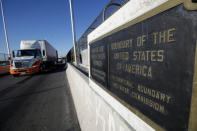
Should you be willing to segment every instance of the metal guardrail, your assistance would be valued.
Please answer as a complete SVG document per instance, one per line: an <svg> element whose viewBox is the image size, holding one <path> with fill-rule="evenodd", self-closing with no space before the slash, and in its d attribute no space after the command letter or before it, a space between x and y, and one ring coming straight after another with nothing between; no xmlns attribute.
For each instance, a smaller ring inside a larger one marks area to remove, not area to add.
<svg viewBox="0 0 197 131"><path fill-rule="evenodd" d="M86 30L78 40L76 43L76 55L77 63L81 63L82 59L81 56L82 58L81 54L81 51L87 49L88 46L87 41L87 36L102 23L107 19L114 13L129 1L130 0L111 0L104 8L101 12L93 22ZM67 61L73 62L74 60L74 56L73 52L74 54L73 48L71 48L67 55ZM79 64L78 67L80 68Z"/></svg>
<svg viewBox="0 0 197 131"><path fill-rule="evenodd" d="M129 1L130 0L111 0L105 7L98 16L93 22L82 35L78 40L76 44L77 50L77 52L81 52L79 51L83 50L87 48L87 36L102 23L114 13Z"/></svg>
<svg viewBox="0 0 197 131"><path fill-rule="evenodd" d="M8 54L2 53L0 53L0 66L6 66L10 64L9 62L9 58Z"/></svg>

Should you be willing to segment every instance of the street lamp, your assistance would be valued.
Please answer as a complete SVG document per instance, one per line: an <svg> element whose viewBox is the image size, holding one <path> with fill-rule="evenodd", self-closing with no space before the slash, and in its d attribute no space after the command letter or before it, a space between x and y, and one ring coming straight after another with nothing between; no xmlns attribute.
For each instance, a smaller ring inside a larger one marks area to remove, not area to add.
<svg viewBox="0 0 197 131"><path fill-rule="evenodd" d="M75 63L77 66L76 52L75 44L76 44L75 34L74 21L73 13L72 6L72 0L69 0L70 10L71 23L72 29L73 42L74 50Z"/></svg>
<svg viewBox="0 0 197 131"><path fill-rule="evenodd" d="M1 6L2 18L3 20L4 30L6 41L7 47L9 58L10 61L11 59L11 54L9 44L7 32L5 20L4 13L2 0L0 0Z"/></svg>

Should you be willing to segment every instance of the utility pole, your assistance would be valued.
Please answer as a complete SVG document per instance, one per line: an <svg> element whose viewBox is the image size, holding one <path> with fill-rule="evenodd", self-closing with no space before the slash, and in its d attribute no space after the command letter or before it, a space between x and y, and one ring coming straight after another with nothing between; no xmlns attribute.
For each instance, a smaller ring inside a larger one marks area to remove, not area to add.
<svg viewBox="0 0 197 131"><path fill-rule="evenodd" d="M2 0L0 0L1 6L2 17L3 19L4 31L6 40L7 48L8 52L9 60L11 60L11 54L9 44L7 32L5 20L4 13Z"/></svg>
<svg viewBox="0 0 197 131"><path fill-rule="evenodd" d="M76 43L75 34L74 21L73 13L72 6L72 0L69 0L70 10L71 23L72 29L73 42L74 52L75 63L77 66L76 52L76 46L75 48Z"/></svg>

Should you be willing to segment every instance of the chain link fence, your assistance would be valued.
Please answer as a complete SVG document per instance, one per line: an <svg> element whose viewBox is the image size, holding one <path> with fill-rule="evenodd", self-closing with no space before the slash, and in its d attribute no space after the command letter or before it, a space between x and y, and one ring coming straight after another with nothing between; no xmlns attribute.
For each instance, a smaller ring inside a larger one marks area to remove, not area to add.
<svg viewBox="0 0 197 131"><path fill-rule="evenodd" d="M83 65L88 66L87 60L84 60L88 58L88 53L84 53L87 52L88 52L87 47L88 47L87 38L88 34L89 34L95 29L102 23L107 19L114 13L128 2L130 0L111 0L105 7L93 22L86 30L78 40L76 43L75 48L76 46L76 55L77 63L80 63L77 66L80 68L84 68L79 65ZM73 62L74 60L74 54L73 48L71 48L67 55L67 61L69 62Z"/></svg>
<svg viewBox="0 0 197 131"><path fill-rule="evenodd" d="M77 51L78 52L80 52L82 50L87 49L87 38L88 34L89 34L95 29L109 17L124 5L130 0L111 0L105 7L102 11L93 22L82 35L78 40L76 43Z"/></svg>

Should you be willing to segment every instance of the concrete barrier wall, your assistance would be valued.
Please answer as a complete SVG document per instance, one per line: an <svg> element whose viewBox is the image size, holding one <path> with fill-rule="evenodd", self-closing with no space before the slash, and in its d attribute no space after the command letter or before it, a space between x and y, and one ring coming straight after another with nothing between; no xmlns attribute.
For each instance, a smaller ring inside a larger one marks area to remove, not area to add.
<svg viewBox="0 0 197 131"><path fill-rule="evenodd" d="M174 109L181 107L183 99L177 95L175 91L168 92L167 88L165 89L168 94L177 96L177 101L168 105L164 103L169 110L166 114L162 111L159 117L159 113L154 110L149 110L148 105L152 108L152 104L147 102L142 105L145 99L147 100L151 97L157 101L160 101L153 95L148 96L144 93L144 98L139 95L132 96L139 101L128 101L132 99L125 93L124 95L126 99L119 97L121 94L110 92L107 88L110 79L110 70L116 71L119 70L109 64L118 64L119 61L114 59L116 63L109 60L113 57L112 53L117 53L125 51L130 52L140 50L144 50L146 46L139 48L134 48L130 51L131 48L120 50L109 53L111 42L121 42L121 40L125 40L130 37L136 39L143 34L152 34L154 30L162 31L166 25L174 27L173 30L178 29L185 31L181 26L174 26L173 24L174 17L170 17L169 22L172 18L172 23L167 22L160 27L158 26L147 26L151 20L161 20L159 19L152 19L150 18L166 11L170 11L171 8L181 6L172 11L179 12L185 4L183 0L132 0L127 3L88 35L88 58L87 62L89 63L87 67L89 70L89 78L76 69L72 66L68 64L67 75L74 101L79 121L82 131L134 131L132 130L141 131L167 130L180 129L187 130L187 123L183 117L184 124L179 123L180 119L178 112ZM97 84L98 80L95 76L99 76L99 74L90 71L97 66L99 71L102 76L98 78L103 80L101 83L107 82L101 86ZM171 46L168 47L165 40L166 44L164 51L179 52L178 49ZM154 85L152 89L157 89L162 92L164 88ZM94 64L90 65L90 57L91 59L91 63L93 63L94 59L99 60L100 64ZM164 21L163 16L169 17L169 15L158 15L157 18L163 18L158 24ZM92 51L97 43L101 48L94 52ZM141 102L139 108L131 105L136 102ZM108 54L107 57L100 58L99 53ZM147 28L145 32L140 32L141 27ZM180 43L185 44L182 42L178 41L178 39L173 39L178 43L180 48ZM176 61L169 62L174 59L170 59L163 62L172 63ZM166 54L166 58L173 58L177 59L176 57L168 56ZM117 73L113 73L119 77L118 78L123 76L123 70L122 76ZM196 111L193 105L193 113L195 117ZM121 88L118 90L123 92L124 89L130 89L128 88ZM128 33L130 33L129 31L136 33L136 36ZM193 43L195 39L193 37L189 37ZM134 28L138 28L140 30L135 32ZM150 17L149 22L142 22L148 19ZM156 28L153 30L149 31L148 28ZM185 112L189 115L188 107ZM94 55L99 57L91 57L90 54ZM131 80L129 75L125 73L128 77L129 80ZM119 82L120 86L125 81ZM132 63L130 60L124 63ZM102 79L108 75L108 79ZM158 64L159 73L161 68ZM139 65L143 63L139 60ZM168 68L170 73L172 68ZM181 113L184 109L180 108ZM157 64L153 63L155 68ZM170 76L169 75L159 75L162 76ZM171 104L174 107L172 111ZM134 25L136 27L129 28ZM128 35L124 38L124 34ZM119 57L120 62L123 61ZM195 122L194 118L190 118ZM130 72L124 70L125 72L130 73ZM146 39L150 42L152 40ZM94 73L97 74L95 75L91 75ZM141 25L137 24L141 22ZM123 34L117 34L121 32ZM173 63L171 67L174 67ZM165 79L160 81L166 81ZM189 129L195 129L195 127ZM87 56L87 49L86 51L85 50ZM157 75L154 80L156 80ZM153 81L150 80L149 83ZM181 89L180 91L185 91ZM189 96L189 94L184 96ZM164 118L163 120L160 116ZM179 124L174 124L176 122ZM97 80L97 82L93 81ZM173 105L177 104L177 106Z"/></svg>
<svg viewBox="0 0 197 131"><path fill-rule="evenodd" d="M141 130L148 131L154 131L154 129L152 128L143 121L133 113L130 111L120 103L101 88L95 83L93 81L89 80L89 78L83 74L74 67L68 63L68 67L66 72L68 81L71 91L75 106L80 126L82 131L136 131L143 131Z"/></svg>

